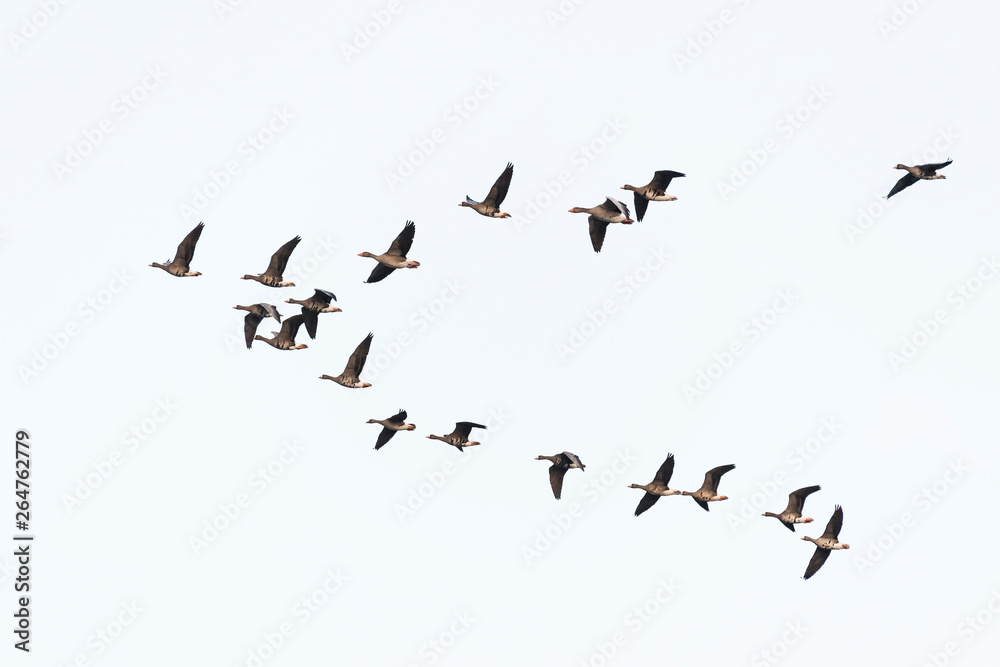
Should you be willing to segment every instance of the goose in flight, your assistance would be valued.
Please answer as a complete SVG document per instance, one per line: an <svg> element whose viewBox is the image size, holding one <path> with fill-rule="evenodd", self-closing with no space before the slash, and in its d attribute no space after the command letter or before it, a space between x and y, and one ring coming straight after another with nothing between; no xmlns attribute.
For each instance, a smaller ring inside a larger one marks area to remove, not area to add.
<svg viewBox="0 0 1000 667"><path fill-rule="evenodd" d="M707 472L702 487L695 492L681 491L682 495L691 496L704 510L709 511L708 502L727 500L727 496L718 495L718 486L722 475L735 468L735 464L729 464L714 468Z"/></svg>
<svg viewBox="0 0 1000 667"><path fill-rule="evenodd" d="M620 189L633 191L637 219L640 223L644 217L649 201L676 201L676 197L665 192L673 178L686 177L683 173L668 170L654 171L654 178L646 185L638 188L627 184Z"/></svg>
<svg viewBox="0 0 1000 667"><path fill-rule="evenodd" d="M333 293L320 289L315 289L313 296L305 300L287 299L286 303L296 304L301 306L301 312L304 317L304 322L308 334L311 339L315 339L317 330L318 318L318 313L325 313L342 312L340 308L330 305L331 300L335 301L336 297Z"/></svg>
<svg viewBox="0 0 1000 667"><path fill-rule="evenodd" d="M550 456L544 455L537 456L535 460L549 460L552 464L549 468L549 474L550 484L554 495L557 500L561 498L561 491L565 474L571 468L578 468L582 470L586 467L576 454L565 452Z"/></svg>
<svg viewBox="0 0 1000 667"><path fill-rule="evenodd" d="M375 255L366 251L361 253L357 256L375 259L378 263L365 283L373 283L381 281L397 269L419 267L420 263L413 260L409 260L406 256L410 249L414 238L415 224L411 221L407 221L405 226L393 242L387 252L380 255Z"/></svg>
<svg viewBox="0 0 1000 667"><path fill-rule="evenodd" d="M442 441L452 446L456 447L459 451L464 452L464 448L479 445L482 443L468 440L472 428L481 428L485 430L486 426L477 423L462 421L464 422L457 422L454 430L450 434L443 436L431 435L425 436L429 439L434 439Z"/></svg>
<svg viewBox="0 0 1000 667"><path fill-rule="evenodd" d="M153 262L149 266L163 269L174 276L183 277L190 277L203 275L199 272L192 272L190 269L190 262L192 261L196 245L204 227L204 222L199 222L197 226L188 234L178 246L174 259L166 264L161 264L157 262Z"/></svg>
<svg viewBox="0 0 1000 667"><path fill-rule="evenodd" d="M637 488L647 491L635 509L635 516L638 516L654 505L660 497L681 494L680 490L670 489L668 485L674 469L674 455L670 452L658 470L652 482L646 485L630 484L628 488Z"/></svg>
<svg viewBox="0 0 1000 667"><path fill-rule="evenodd" d="M398 413L384 420L369 419L366 423L371 424L381 424L383 428L379 435L374 449L377 450L386 444L398 431L415 429L415 425L405 423L407 416L406 411L401 409Z"/></svg>
<svg viewBox="0 0 1000 667"><path fill-rule="evenodd" d="M260 340L265 342L279 350L289 350L304 349L308 346L304 344L296 344L294 340L304 319L303 315L296 315L286 319L281 327L280 332L272 332L274 338L266 338L260 335L255 335L253 340Z"/></svg>
<svg viewBox="0 0 1000 667"><path fill-rule="evenodd" d="M359 377L364 367L369 351L373 337L373 333L369 333L365 339L360 343L350 357L343 372L338 376L323 375L319 378L330 380L349 388L364 388L371 387L371 384L361 381Z"/></svg>
<svg viewBox="0 0 1000 667"><path fill-rule="evenodd" d="M471 207L480 215L497 218L506 218L511 217L509 213L502 212L499 208L507 195L513 172L513 163L508 163L505 169L495 182L486 198L481 202L477 202L466 195L466 201L460 203L459 206Z"/></svg>
<svg viewBox="0 0 1000 667"><path fill-rule="evenodd" d="M803 578L808 579L814 575L823 565L829 556L831 550L850 549L849 545L838 540L843 522L843 512L841 506L837 505L831 518L828 523L822 536L816 539L803 535L802 540L809 541L816 545L816 549L808 565Z"/></svg>
<svg viewBox="0 0 1000 667"><path fill-rule="evenodd" d="M608 224L614 223L631 224L635 221L630 219L630 213L626 205L619 201L607 196L605 202L597 206L589 208L574 207L568 211L572 213L588 213L589 230L593 248L598 253L602 248Z"/></svg>
<svg viewBox="0 0 1000 667"><path fill-rule="evenodd" d="M783 525L793 532L795 532L794 524L799 523L811 523L814 519L807 517L803 517L802 512L805 500L808 495L820 490L821 486L817 486L804 487L791 492L788 497L788 503L784 511L779 514L775 514L770 512L764 512L761 516L768 517L773 517L779 519Z"/></svg>
<svg viewBox="0 0 1000 667"><path fill-rule="evenodd" d="M282 246L272 255L268 268L264 273L257 275L246 274L240 278L247 280L254 280L270 287L295 287L294 283L284 281L282 274L286 267L290 254L301 240L301 236L296 236Z"/></svg>
<svg viewBox="0 0 1000 667"><path fill-rule="evenodd" d="M951 159L943 163L918 165L911 167L901 164L897 164L894 168L909 172L898 181L886 197L887 199L920 180L928 180L943 179L947 177L942 174L937 174L936 171L945 167L951 164Z"/></svg>
<svg viewBox="0 0 1000 667"><path fill-rule="evenodd" d="M232 308L248 311L244 319L244 330L247 349L251 349L258 325L265 317L273 317L279 324L281 321L281 315L272 304L263 303L259 303L248 306L237 305Z"/></svg>

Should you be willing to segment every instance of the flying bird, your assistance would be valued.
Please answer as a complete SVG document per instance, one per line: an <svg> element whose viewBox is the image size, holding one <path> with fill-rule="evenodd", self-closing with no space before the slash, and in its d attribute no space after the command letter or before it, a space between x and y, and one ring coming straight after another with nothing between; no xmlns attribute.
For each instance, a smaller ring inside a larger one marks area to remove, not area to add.
<svg viewBox="0 0 1000 667"><path fill-rule="evenodd" d="M704 510L709 511L708 502L728 500L727 496L718 495L718 485L722 475L735 468L735 464L729 464L714 468L707 472L702 486L699 490L694 492L682 491L682 495L691 496Z"/></svg>
<svg viewBox="0 0 1000 667"><path fill-rule="evenodd" d="M597 206L590 208L576 207L569 209L569 213L588 213L589 230L592 243L595 252L601 252L608 224L615 223L630 224L634 222L630 217L630 213L626 205L619 201L607 196L605 202Z"/></svg>
<svg viewBox="0 0 1000 667"><path fill-rule="evenodd" d="M317 330L318 318L318 313L325 313L342 312L340 308L330 305L331 300L335 302L336 296L327 290L315 289L313 296L305 300L287 299L286 303L296 304L301 306L301 312L304 317L304 323L308 334L311 339L315 339Z"/></svg>
<svg viewBox="0 0 1000 667"><path fill-rule="evenodd" d="M197 226L188 234L178 246L174 259L166 264L161 264L157 262L153 262L149 266L162 269L175 276L182 277L201 276L201 272L194 272L190 271L190 262L192 261L196 245L204 227L204 222L199 222Z"/></svg>
<svg viewBox="0 0 1000 667"><path fill-rule="evenodd" d="M825 531L821 537L816 539L805 536L801 539L814 543L817 547L808 565L803 578L808 579L814 575L823 565L829 556L831 550L850 549L849 545L838 541L843 522L843 512L841 506L837 505L832 516L827 525Z"/></svg>
<svg viewBox="0 0 1000 667"><path fill-rule="evenodd" d="M561 491L565 474L571 468L577 468L582 470L586 467L577 455L566 451L552 456L542 455L537 456L535 460L547 460L553 463L549 468L549 474L550 484L554 495L557 500L561 498Z"/></svg>
<svg viewBox="0 0 1000 667"><path fill-rule="evenodd" d="M339 376L322 375L319 379L325 379L330 380L349 388L366 388L373 385L361 381L359 376L363 369L367 358L373 337L373 333L369 333L366 337L357 347L350 357L344 370Z"/></svg>
<svg viewBox="0 0 1000 667"><path fill-rule="evenodd" d="M304 344L296 344L294 340L304 320L303 315L296 315L285 319L281 327L280 332L272 332L274 338L266 338L260 335L255 335L253 340L261 340L280 350L289 350L304 349L308 346Z"/></svg>
<svg viewBox="0 0 1000 667"><path fill-rule="evenodd" d="M788 503L786 509L778 515L770 512L764 512L761 516L768 517L773 517L779 519L783 525L793 532L795 532L794 523L811 523L814 519L807 517L803 517L802 514L804 503L808 495L820 490L820 486L817 485L798 489L790 493Z"/></svg>
<svg viewBox="0 0 1000 667"><path fill-rule="evenodd" d="M268 268L263 274L255 275L246 274L240 278L247 280L254 280L270 287L295 287L294 283L284 281L282 274L286 267L290 254L301 240L301 236L296 236L282 246L272 255Z"/></svg>
<svg viewBox="0 0 1000 667"><path fill-rule="evenodd" d="M407 221L405 226L393 242L387 252L380 255L375 255L366 251L361 253L357 256L376 259L378 263L369 276L367 283L373 283L381 281L396 269L419 267L419 262L407 259L406 255L410 249L414 238L415 224L411 221Z"/></svg>
<svg viewBox="0 0 1000 667"><path fill-rule="evenodd" d="M459 451L464 452L464 447L468 447L480 445L482 443L468 440L472 428L481 428L485 430L486 426L477 423L462 421L464 422L457 422L454 430L450 434L443 436L431 435L425 436L429 439L434 439L442 441L459 449Z"/></svg>
<svg viewBox="0 0 1000 667"><path fill-rule="evenodd" d="M281 321L281 315L272 304L263 303L259 303L248 306L237 305L232 308L248 311L244 319L244 330L247 349L251 349L258 325L265 317L273 317L279 324Z"/></svg>
<svg viewBox="0 0 1000 667"><path fill-rule="evenodd" d="M635 509L635 516L639 516L655 504L661 496L678 495L682 492L668 487L674 468L674 455L670 452L658 470L652 482L646 485L630 484L628 488L637 488L647 491Z"/></svg>
<svg viewBox="0 0 1000 667"><path fill-rule="evenodd" d="M366 423L371 424L381 424L383 428L379 435L374 449L377 450L386 444L398 431L415 429L415 425L405 423L407 416L406 411L401 409L398 413L384 420L369 419Z"/></svg>
<svg viewBox="0 0 1000 667"><path fill-rule="evenodd" d="M676 201L676 197L665 192L673 178L685 177L685 174L675 171L663 170L654 172L654 178L646 186L636 187L626 184L621 189L634 191L634 203L638 222L643 220L649 201Z"/></svg>
<svg viewBox="0 0 1000 667"><path fill-rule="evenodd" d="M920 180L933 180L947 178L942 174L937 174L936 171L945 167L951 164L952 160L950 159L944 163L920 165L911 167L901 164L897 164L894 168L909 172L898 181L886 197L887 199Z"/></svg>
<svg viewBox="0 0 1000 667"><path fill-rule="evenodd" d="M466 196L466 201L460 203L459 206L471 207L478 213L484 216L498 218L509 218L510 214L503 212L499 209L507 194L511 180L513 171L513 163L508 163L506 168L497 179L486 198L481 202L477 202Z"/></svg>

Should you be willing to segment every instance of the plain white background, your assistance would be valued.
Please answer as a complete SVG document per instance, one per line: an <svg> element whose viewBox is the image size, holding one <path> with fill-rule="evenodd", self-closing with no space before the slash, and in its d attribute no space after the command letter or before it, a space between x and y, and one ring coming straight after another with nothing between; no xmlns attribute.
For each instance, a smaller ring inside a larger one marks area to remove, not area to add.
<svg viewBox="0 0 1000 667"><path fill-rule="evenodd" d="M997 654L1000 604L992 510L995 501L999 234L989 197L997 137L995 6L983 2L714 3L464 3L337 4L244 2L235 7L203 0L153 8L125 3L13 3L3 13L4 179L0 257L7 297L3 429L9 443L22 427L32 435L32 654L2 650L29 664L407 665L800 664L983 664ZM243 345L241 304L269 301L290 317L315 287L335 292L342 313L321 316L318 338L296 353ZM644 185L659 168L685 172L669 186L677 202L651 203L643 223L611 226L601 254L591 249L585 216L565 213L616 196L633 206L622 184ZM694 491L708 468L734 462L709 513L687 498L665 498L638 519L630 483L648 483L669 451L677 458L672 486ZM383 252L408 219L417 224L411 257L422 265L367 286L373 263L357 252ZM842 550L810 581L800 579L814 548L798 538L820 535L836 503L845 507ZM467 195L481 200L509 160L516 167L501 221L456 206ZM277 291L237 277L264 271L272 251L301 234L286 273L298 286ZM349 390L317 377L337 374L367 332L375 333L364 390ZM180 279L146 265L167 259L199 220L206 224L191 267L204 275ZM881 199L902 174L892 166L952 158L945 180L917 183L888 202ZM783 510L789 491L822 484L805 506L815 521L792 534L760 512ZM578 453L588 469L567 472L562 501L553 499L539 454ZM423 436L448 433L460 419L489 425L465 453ZM418 427L374 453L377 425L401 407ZM12 547L0 559L4 618L14 612ZM13 497L8 492L3 514L13 535Z"/></svg>

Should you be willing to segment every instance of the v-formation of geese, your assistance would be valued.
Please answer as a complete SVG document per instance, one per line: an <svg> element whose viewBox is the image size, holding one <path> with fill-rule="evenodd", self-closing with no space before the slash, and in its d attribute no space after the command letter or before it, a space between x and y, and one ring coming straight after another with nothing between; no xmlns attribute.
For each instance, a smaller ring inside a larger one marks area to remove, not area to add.
<svg viewBox="0 0 1000 667"><path fill-rule="evenodd" d="M273 304L260 303L233 308L247 311L244 321L244 334L248 350L254 340L261 340L280 350L305 349L306 345L294 342L300 328L304 323L310 338L315 339L319 313L341 312L340 308L330 305L337 297L327 290L316 289L312 297L305 300L289 299L285 302L300 305L302 313L284 320ZM706 472L702 486L697 491L682 491L669 487L674 468L674 454L669 454L650 483L628 485L645 492L634 512L637 517L647 511L663 496L687 495L708 512L710 503L728 499L717 491L721 477L735 468L734 464L719 466ZM378 261L365 283L379 283L398 269L419 267L420 263L407 257L414 239L415 223L408 221L386 252L379 255L363 252L358 255ZM594 252L601 252L609 224L632 224L631 213L626 205L610 196L603 203L590 208L573 207L568 212L588 214L589 232ZM849 545L838 540L843 521L843 509L838 505L820 538L801 537L817 546L803 577L808 580L823 566L832 550L849 549ZM677 171L659 170L648 184L638 187L626 184L621 189L633 191L637 220L642 222L650 201L674 201L678 199L665 191L672 180L686 175ZM481 215L494 218L510 218L500 208L508 192L513 173L513 165L509 162L481 203L467 197L459 206L471 208ZM282 275L292 252L302 239L297 235L278 249L272 256L266 271L256 275L246 274L240 278L273 287L294 287L293 283L284 280ZM178 277L201 276L190 268L196 246L205 225L200 222L180 243L172 262L149 264ZM350 356L343 372L339 376L321 375L320 379L330 380L349 388L364 388L372 386L360 379L374 334L369 333ZM793 533L796 523L811 523L813 519L802 515L805 499L822 488L817 485L798 489L790 493L786 509L780 513L764 512L762 516L776 518ZM549 460L549 481L555 499L560 499L566 471L574 468L583 470L587 467L576 454L566 451L553 455L539 455L536 460ZM895 169L908 171L887 194L888 199L918 181L944 179L937 171L953 163L950 159L943 163L912 166L897 164ZM397 432L415 430L415 425L406 423L407 413L402 410L384 420L369 419L367 423L382 425L374 450L381 449ZM426 435L460 450L481 444L468 439L473 428L486 429L484 425L461 420L449 435ZM271 339L255 334L259 323L268 316L282 325Z"/></svg>

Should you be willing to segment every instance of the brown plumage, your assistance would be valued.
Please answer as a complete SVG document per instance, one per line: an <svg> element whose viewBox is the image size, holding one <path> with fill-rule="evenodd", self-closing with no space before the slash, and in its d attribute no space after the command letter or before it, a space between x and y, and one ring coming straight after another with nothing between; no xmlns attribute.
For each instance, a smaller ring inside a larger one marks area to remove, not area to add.
<svg viewBox="0 0 1000 667"><path fill-rule="evenodd" d="M199 272L194 272L190 271L190 263L193 259L195 248L204 227L204 222L199 222L197 226L188 234L178 246L174 259L166 264L162 264L155 262L151 263L149 266L163 269L174 276L183 277L190 277L203 275Z"/></svg>
<svg viewBox="0 0 1000 667"><path fill-rule="evenodd" d="M373 338L373 334L369 333L357 347L350 357L343 372L338 376L321 375L319 379L324 379L331 380L343 386L350 388L364 388L371 387L371 384L361 381L359 376L363 369L368 355Z"/></svg>
<svg viewBox="0 0 1000 667"><path fill-rule="evenodd" d="M246 274L240 278L247 280L254 280L270 287L294 287L294 283L284 281L282 275L286 267L290 254L301 240L301 236L296 236L282 246L272 255L268 268L264 273L257 275Z"/></svg>
<svg viewBox="0 0 1000 667"><path fill-rule="evenodd" d="M466 196L466 201L459 204L459 206L471 207L478 213L487 217L502 218L510 217L509 213L502 212L499 208L507 194L512 177L513 169L513 163L508 163L505 169L495 182L486 198L481 202L477 202Z"/></svg>
<svg viewBox="0 0 1000 667"><path fill-rule="evenodd" d="M411 221L407 221L403 229L395 239L386 253L375 255L367 251L359 253L360 257L374 258L378 263L369 276L367 283L379 282L392 273L395 269L404 268L419 268L420 262L407 259L406 255L410 249L414 238L415 224Z"/></svg>

